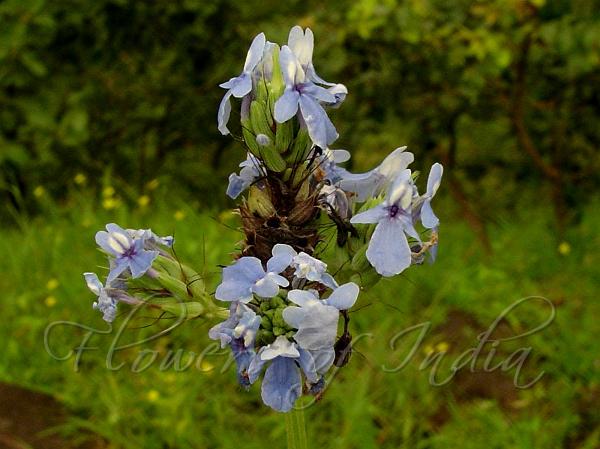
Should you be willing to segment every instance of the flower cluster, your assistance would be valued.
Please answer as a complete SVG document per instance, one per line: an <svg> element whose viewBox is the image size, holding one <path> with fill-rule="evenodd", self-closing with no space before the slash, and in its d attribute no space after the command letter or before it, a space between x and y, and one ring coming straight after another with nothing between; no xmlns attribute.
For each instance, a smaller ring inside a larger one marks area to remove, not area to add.
<svg viewBox="0 0 600 449"><path fill-rule="evenodd" d="M340 165L351 158L349 151L328 148L339 136L325 109L340 106L348 93L344 85L327 82L317 75L313 63L314 38L311 29L291 28L287 44L282 46L267 41L263 32L253 39L241 74L220 85L227 90L218 112L218 130L227 135L232 97L240 99L241 130L248 152L240 173L230 174L227 195L233 199L248 191L239 208L246 237L239 259L223 269L222 280L215 292L215 299L231 303L229 318L211 329L208 335L230 349L237 363L238 379L247 388L256 381L266 365L261 389L264 403L279 411L289 411L303 391L319 395L325 384L325 375L334 362L339 318L342 310L347 326L347 312L357 300L360 291L380 279L400 273L414 263L422 263L427 252L433 257L436 251L438 222L430 203L440 184L443 166L436 164L431 168L425 195L419 195L415 182L416 176L408 168L415 156L402 147L389 154L378 167L365 173L351 173ZM350 269L339 268L339 279L347 281L341 285L327 271L327 264L314 256L328 239L317 229L328 221L336 226L338 246L347 254ZM358 224L372 225L357 228Z"/></svg>
<svg viewBox="0 0 600 449"><path fill-rule="evenodd" d="M321 391L324 385L324 376L334 362L335 355L334 346L336 339L340 311L350 309L358 298L359 288L353 281L339 287L332 276L326 272L327 267L325 263L303 252L298 253L290 245L278 244L273 247L271 256L264 269L260 260L254 257L243 257L223 270L223 280L216 290L216 298L223 301L231 301L230 315L227 320L213 327L209 332L211 339L220 340L222 347L230 347L237 364L238 378L242 385L247 386L255 382L266 365L265 375L262 384L262 398L266 404L279 411L288 412L302 392L303 385L315 394ZM326 299L319 299L319 290L331 291ZM280 274L290 272L291 282ZM279 287L291 287L286 290Z"/></svg>
<svg viewBox="0 0 600 449"><path fill-rule="evenodd" d="M124 283L152 287L161 293L161 310L176 310L166 301L170 296L185 303L185 309L208 318L220 316L225 320L209 329L209 337L232 351L239 383L248 389L262 377L261 394L265 404L280 412L290 411L301 394L323 395L328 373L333 366L342 367L350 360L349 312L361 292L385 277L394 276L436 254L439 222L430 204L440 185L443 169L438 162L431 167L424 195L417 192L418 173L408 169L415 156L404 147L393 150L378 167L364 173L352 173L340 165L350 160L350 152L329 147L339 136L327 112L341 105L348 93L346 86L322 80L313 66L314 37L311 30L294 26L285 45L271 43L262 32L253 39L241 73L219 86L227 90L218 108L218 128L223 135L230 134L229 121L234 99L240 109L240 131L246 156L239 172L230 174L226 194L237 202L244 238L233 263L225 267L213 297L229 309L216 306L206 288L183 281L201 277L172 258L168 251L174 240L157 236L148 230L124 230L113 223L95 236L98 244L109 255L110 269L105 287L93 273L84 274L91 290L99 297L94 306L102 311L107 322L113 320L118 302L140 303L139 295L130 295ZM343 333L338 335L340 317L344 317ZM331 241L338 247L333 253Z"/></svg>
<svg viewBox="0 0 600 449"><path fill-rule="evenodd" d="M98 296L98 300L94 303L94 308L102 312L105 321L112 322L115 317L118 303L123 302L131 304L139 304L140 300L127 293L125 279L129 277L136 279L148 273L155 278L159 274L152 268L152 264L161 253L166 254L163 248L171 248L174 242L173 236L159 237L149 229L134 230L121 228L118 224L111 223L106 225L106 231L100 231L96 233L95 239L100 249L108 255L110 269L106 281L106 285L102 284L95 273L85 272L84 277L89 289Z"/></svg>

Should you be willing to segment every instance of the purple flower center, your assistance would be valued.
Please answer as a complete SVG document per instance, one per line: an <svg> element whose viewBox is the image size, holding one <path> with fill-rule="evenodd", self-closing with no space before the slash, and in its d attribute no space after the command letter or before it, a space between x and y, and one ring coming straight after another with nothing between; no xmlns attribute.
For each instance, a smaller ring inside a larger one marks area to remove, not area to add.
<svg viewBox="0 0 600 449"><path fill-rule="evenodd" d="M130 259L134 258L136 254L135 245L131 245L129 248L124 251L122 257L129 259Z"/></svg>
<svg viewBox="0 0 600 449"><path fill-rule="evenodd" d="M389 217L393 218L397 216L397 215L400 211L400 208L396 205L394 204L388 208L388 211Z"/></svg>

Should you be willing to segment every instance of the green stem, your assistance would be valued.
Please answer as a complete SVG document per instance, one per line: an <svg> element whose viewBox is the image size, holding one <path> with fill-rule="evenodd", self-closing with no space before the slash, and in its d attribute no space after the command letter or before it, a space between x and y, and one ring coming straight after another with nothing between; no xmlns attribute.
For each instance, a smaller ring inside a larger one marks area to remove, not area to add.
<svg viewBox="0 0 600 449"><path fill-rule="evenodd" d="M304 408L300 407L299 409L293 409L289 412L285 414L286 420L287 441L288 449L308 449L307 440L307 436L304 415Z"/></svg>

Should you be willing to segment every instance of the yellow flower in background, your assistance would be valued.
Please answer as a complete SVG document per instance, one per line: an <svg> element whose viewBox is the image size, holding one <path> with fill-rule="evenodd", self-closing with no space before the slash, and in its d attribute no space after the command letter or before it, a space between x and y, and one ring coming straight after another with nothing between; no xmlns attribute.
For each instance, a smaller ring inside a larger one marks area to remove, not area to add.
<svg viewBox="0 0 600 449"><path fill-rule="evenodd" d="M45 195L46 191L44 187L42 186L37 186L33 191L33 193L36 198L40 198Z"/></svg>
<svg viewBox="0 0 600 449"><path fill-rule="evenodd" d="M105 198L111 197L115 194L115 190L112 186L108 186L104 188L102 193Z"/></svg>
<svg viewBox="0 0 600 449"><path fill-rule="evenodd" d="M87 178L85 174L81 173L77 173L74 178L74 180L75 184L80 185L85 185L87 181Z"/></svg>
<svg viewBox="0 0 600 449"><path fill-rule="evenodd" d="M571 251L571 247L569 243L567 242L561 242L558 247L558 252L562 255L568 255Z"/></svg>
<svg viewBox="0 0 600 449"><path fill-rule="evenodd" d="M177 210L174 214L174 218L176 221L180 221L184 219L186 215L185 212L181 211L182 210Z"/></svg>
<svg viewBox="0 0 600 449"><path fill-rule="evenodd" d="M160 393L156 390L153 389L149 391L148 392L146 396L146 397L149 402L155 402L159 399L160 395Z"/></svg>
<svg viewBox="0 0 600 449"><path fill-rule="evenodd" d="M57 302L56 298L52 295L51 295L47 297L46 297L44 302L47 307L53 307L55 306Z"/></svg>
<svg viewBox="0 0 600 449"><path fill-rule="evenodd" d="M59 285L59 281L57 279L53 278L49 279L46 285L46 288L51 291L56 289Z"/></svg>
<svg viewBox="0 0 600 449"><path fill-rule="evenodd" d="M211 374L214 369L214 365L209 362L205 360L201 360L203 361L200 364L200 372L208 374Z"/></svg>
<svg viewBox="0 0 600 449"><path fill-rule="evenodd" d="M176 380L176 375L173 373L168 373L165 377L165 381L168 383L174 383Z"/></svg>
<svg viewBox="0 0 600 449"><path fill-rule="evenodd" d="M434 351L434 349L432 345L428 344L423 348L423 351L427 357L428 356L431 355Z"/></svg>
<svg viewBox="0 0 600 449"><path fill-rule="evenodd" d="M110 197L112 198L105 198L102 203L104 209L110 210L115 208L119 206L121 202L117 199Z"/></svg>
<svg viewBox="0 0 600 449"><path fill-rule="evenodd" d="M140 207L146 207L150 202L150 197L147 195L143 195L139 197L137 202Z"/></svg>
<svg viewBox="0 0 600 449"><path fill-rule="evenodd" d="M437 348L438 352L447 352L449 348L449 344L446 342L441 342L436 345L436 350Z"/></svg>
<svg viewBox="0 0 600 449"><path fill-rule="evenodd" d="M155 190L159 185L159 180L157 179L153 179L146 184L146 188L149 190Z"/></svg>

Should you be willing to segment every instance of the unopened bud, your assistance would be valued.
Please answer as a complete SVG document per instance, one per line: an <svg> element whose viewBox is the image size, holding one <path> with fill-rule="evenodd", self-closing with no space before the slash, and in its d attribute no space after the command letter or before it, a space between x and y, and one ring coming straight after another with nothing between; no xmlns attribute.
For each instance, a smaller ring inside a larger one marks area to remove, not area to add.
<svg viewBox="0 0 600 449"><path fill-rule="evenodd" d="M248 199L247 198L249 210L253 213L263 218L269 218L275 215L276 211L271 201L268 192L264 189L262 189L258 186L254 185L249 188Z"/></svg>
<svg viewBox="0 0 600 449"><path fill-rule="evenodd" d="M256 141L258 145L263 146L267 146L271 144L271 140L267 135L263 134L258 134L256 137Z"/></svg>
<svg viewBox="0 0 600 449"><path fill-rule="evenodd" d="M307 128L301 128L296 135L290 154L286 157L289 162L295 162L302 161L306 159L312 145L308 132Z"/></svg>
<svg viewBox="0 0 600 449"><path fill-rule="evenodd" d="M251 102L250 111L250 120L253 130L256 135L261 134L266 134L271 140L275 137L271 128L273 124L273 119L264 102L256 100Z"/></svg>
<svg viewBox="0 0 600 449"><path fill-rule="evenodd" d="M294 128L294 123L291 119L283 123L277 123L276 127L275 140L275 145L280 153L286 153L291 145L294 138L293 132Z"/></svg>

